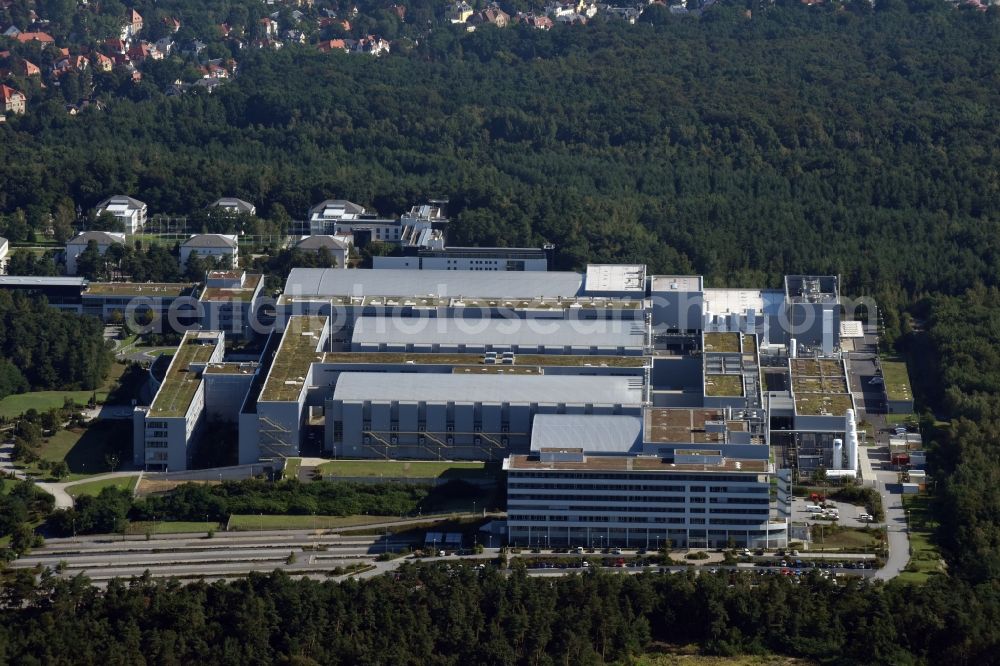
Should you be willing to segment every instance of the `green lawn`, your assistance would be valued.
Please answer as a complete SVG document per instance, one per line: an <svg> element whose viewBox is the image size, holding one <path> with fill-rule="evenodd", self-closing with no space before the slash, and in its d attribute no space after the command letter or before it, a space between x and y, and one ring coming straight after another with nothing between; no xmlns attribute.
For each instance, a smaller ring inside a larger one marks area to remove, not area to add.
<svg viewBox="0 0 1000 666"><path fill-rule="evenodd" d="M228 526L229 530L240 531L294 529L326 529L357 526L399 520L398 516L382 516L366 515L344 516L280 515L232 515Z"/></svg>
<svg viewBox="0 0 1000 666"><path fill-rule="evenodd" d="M213 521L155 521L137 521L129 523L127 530L127 534L144 534L148 532L152 534L173 534L196 533L206 533L211 530L217 531L221 529L220 523Z"/></svg>
<svg viewBox="0 0 1000 666"><path fill-rule="evenodd" d="M483 477L491 475L494 471L481 462L402 461L341 460L325 463L318 468L324 476L355 477L386 477L409 478L440 478Z"/></svg>
<svg viewBox="0 0 1000 666"><path fill-rule="evenodd" d="M293 479L297 478L299 470L301 466L301 458L289 458L285 461L285 465L283 471L283 479Z"/></svg>
<svg viewBox="0 0 1000 666"><path fill-rule="evenodd" d="M886 423L891 426L898 425L905 425L911 428L916 428L919 424L919 419L915 414L909 413L911 414L886 414L885 419Z"/></svg>
<svg viewBox="0 0 1000 666"><path fill-rule="evenodd" d="M825 527L820 531L817 527L813 527L813 539L809 552L821 552L825 550L841 550L849 552L872 552L879 543L879 532L874 529L866 531L862 529L846 528L831 530Z"/></svg>
<svg viewBox="0 0 1000 666"><path fill-rule="evenodd" d="M0 401L0 416L7 418L17 417L32 408L40 412L63 407L66 398L71 398L78 406L86 406L94 395L96 391L37 391L7 396ZM114 362L109 371L108 376L104 383L96 392L97 402L101 403L107 400L109 393L117 386L126 366Z"/></svg>
<svg viewBox="0 0 1000 666"><path fill-rule="evenodd" d="M881 364L885 390L889 400L899 400L904 401L913 399L906 363L900 359L894 358L886 358L881 360Z"/></svg>
<svg viewBox="0 0 1000 666"><path fill-rule="evenodd" d="M40 412L44 412L54 408L61 408L67 398L82 406L87 404L93 395L94 391L39 391L8 396L0 401L0 416L7 418L14 418L33 408ZM98 400L102 399L102 393L98 391ZM106 391L103 395L106 397Z"/></svg>
<svg viewBox="0 0 1000 666"><path fill-rule="evenodd" d="M132 424L130 420L99 420L85 429L61 430L44 440L37 452L41 458L51 462L66 461L71 473L63 481L71 481L102 473L113 471L108 464L108 455L117 455L120 464L129 460L131 455ZM25 467L24 472L38 477L47 478L48 472L39 469L36 463Z"/></svg>
<svg viewBox="0 0 1000 666"><path fill-rule="evenodd" d="M67 492L74 498L86 495L95 496L99 494L104 488L112 487L130 491L134 490L139 476L132 476L128 477L117 477L81 483L67 487Z"/></svg>
<svg viewBox="0 0 1000 666"><path fill-rule="evenodd" d="M926 495L903 496L904 506L908 512L911 558L906 571L899 575L899 580L914 583L924 583L931 575L944 572L940 551L933 542L933 534L939 525L930 512L930 497Z"/></svg>

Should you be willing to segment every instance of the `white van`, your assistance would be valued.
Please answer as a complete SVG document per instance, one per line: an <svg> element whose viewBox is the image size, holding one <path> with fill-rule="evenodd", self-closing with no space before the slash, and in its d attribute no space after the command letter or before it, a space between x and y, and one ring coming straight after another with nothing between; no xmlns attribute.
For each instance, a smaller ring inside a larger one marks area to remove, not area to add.
<svg viewBox="0 0 1000 666"><path fill-rule="evenodd" d="M804 510L810 513L822 513L823 511L822 507L815 505L807 505Z"/></svg>

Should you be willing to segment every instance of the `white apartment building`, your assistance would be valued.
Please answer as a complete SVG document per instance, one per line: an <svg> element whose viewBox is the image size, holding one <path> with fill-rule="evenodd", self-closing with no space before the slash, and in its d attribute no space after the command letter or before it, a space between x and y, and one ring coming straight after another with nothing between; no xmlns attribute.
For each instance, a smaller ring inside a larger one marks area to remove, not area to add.
<svg viewBox="0 0 1000 666"><path fill-rule="evenodd" d="M107 212L111 214L123 224L126 233L133 234L138 230L145 226L147 218L148 208L145 203L125 195L115 195L101 202L96 208L97 215Z"/></svg>
<svg viewBox="0 0 1000 666"><path fill-rule="evenodd" d="M67 242L65 252L66 271L68 275L77 275L79 257L87 248L90 242L94 242L99 253L103 256L112 245L125 245L125 234L120 232L88 231L79 234Z"/></svg>
<svg viewBox="0 0 1000 666"><path fill-rule="evenodd" d="M223 264L228 264L228 268L238 268L239 261L238 237L234 235L222 234L194 234L180 248L180 265L185 267L190 256L195 253L202 258L211 257L222 260Z"/></svg>

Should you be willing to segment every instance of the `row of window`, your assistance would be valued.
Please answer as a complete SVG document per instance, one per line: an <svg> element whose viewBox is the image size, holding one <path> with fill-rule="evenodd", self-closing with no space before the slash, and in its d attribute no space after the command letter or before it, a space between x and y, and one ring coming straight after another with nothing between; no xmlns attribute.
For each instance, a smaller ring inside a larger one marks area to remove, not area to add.
<svg viewBox="0 0 1000 666"><path fill-rule="evenodd" d="M678 525L687 523L695 525L734 525L747 526L760 525L765 520L731 519L714 519L707 521L702 518L693 518L686 521L682 518L670 518L656 517L651 519L643 516L593 516L579 515L575 516L563 515L549 516L534 514L508 514L508 522L533 522L542 523L565 522L571 521L578 522L604 523L608 522L623 523L647 523L670 524Z"/></svg>
<svg viewBox="0 0 1000 666"><path fill-rule="evenodd" d="M372 420L363 420L362 425L362 431L372 431ZM474 423L473 428L473 432L483 432L482 421L477 419ZM417 424L417 432L426 432L427 428L426 421L420 420ZM454 421L448 421L446 427L446 432L450 433L455 432L456 427ZM334 430L343 433L343 422L338 420L334 422ZM390 432L399 432L399 422L394 422L390 424ZM509 424L504 423L500 425L500 433L509 433Z"/></svg>
<svg viewBox="0 0 1000 666"><path fill-rule="evenodd" d="M687 486L669 485L604 484L589 483L585 484L555 483L524 483L515 481L507 483L511 490L524 489L578 490L642 491L677 492L697 492L692 489L690 491ZM727 494L769 494L769 488L761 483L757 485L737 488L732 486ZM674 480L677 475L671 475L669 480Z"/></svg>
<svg viewBox="0 0 1000 666"><path fill-rule="evenodd" d="M508 474L509 478L601 479L614 479L619 480L623 479L622 473L614 474L591 472L552 472L538 470L540 471L513 471ZM676 474L670 473L670 481L725 481L746 483L748 480L746 475L729 475L712 473L708 475L690 474ZM664 479L663 474L645 474L628 472L626 479L631 480L643 480L654 481ZM703 492L705 486L699 486Z"/></svg>
<svg viewBox="0 0 1000 666"><path fill-rule="evenodd" d="M684 503L688 500L683 496L657 495L648 495L646 496L612 496L599 498L611 504L650 503ZM523 493L515 492L520 489L512 489L508 494L510 500L524 499L531 500L566 501L592 501L597 498L593 494L581 495L555 494ZM752 505L757 504L766 505L770 501L766 498L753 498L709 497L709 504L729 504ZM692 503L704 503L704 498L692 498Z"/></svg>

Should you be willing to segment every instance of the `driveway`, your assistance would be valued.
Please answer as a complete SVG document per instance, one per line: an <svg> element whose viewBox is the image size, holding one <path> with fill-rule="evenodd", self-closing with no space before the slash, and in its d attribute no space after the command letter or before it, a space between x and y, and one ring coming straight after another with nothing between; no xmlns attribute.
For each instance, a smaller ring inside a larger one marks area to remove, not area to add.
<svg viewBox="0 0 1000 666"><path fill-rule="evenodd" d="M909 560L909 542L905 511L902 502L901 486L897 482L896 473L891 471L876 471L877 487L881 495L885 511L889 553L885 566L875 573L875 578L885 580L895 577L904 570Z"/></svg>

